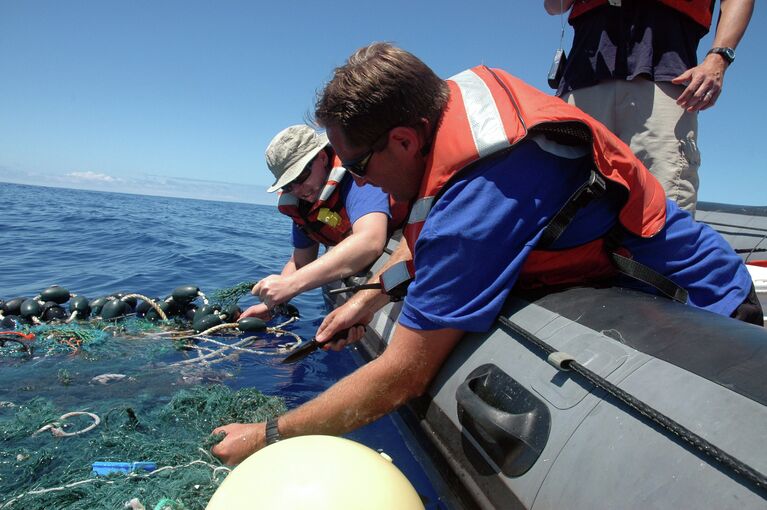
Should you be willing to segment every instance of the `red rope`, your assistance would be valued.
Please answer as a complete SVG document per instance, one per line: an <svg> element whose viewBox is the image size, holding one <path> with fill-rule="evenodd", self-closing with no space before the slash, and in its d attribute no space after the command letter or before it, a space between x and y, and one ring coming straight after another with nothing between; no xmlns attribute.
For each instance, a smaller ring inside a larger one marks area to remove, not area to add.
<svg viewBox="0 0 767 510"><path fill-rule="evenodd" d="M12 335L21 337L21 338L29 341L33 341L35 338L35 334L31 333L25 333L13 331L9 331L11 332L0 332L0 335Z"/></svg>

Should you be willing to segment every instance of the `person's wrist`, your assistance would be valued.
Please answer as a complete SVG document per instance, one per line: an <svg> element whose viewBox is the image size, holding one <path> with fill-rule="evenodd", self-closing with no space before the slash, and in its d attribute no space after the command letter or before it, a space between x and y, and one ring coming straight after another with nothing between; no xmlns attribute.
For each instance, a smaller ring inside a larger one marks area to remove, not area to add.
<svg viewBox="0 0 767 510"><path fill-rule="evenodd" d="M267 420L265 426L265 445L268 446L280 441L282 438L279 432L278 427L278 417L273 417L268 419Z"/></svg>
<svg viewBox="0 0 767 510"><path fill-rule="evenodd" d="M728 47L714 47L709 50L706 55L706 59L707 58L711 57L715 62L719 62L725 69L731 65L734 61L735 57L735 52L734 48Z"/></svg>
<svg viewBox="0 0 767 510"><path fill-rule="evenodd" d="M282 302L287 302L295 296L304 292L309 289L305 288L302 282L298 272L295 272L285 277L285 281L289 294L289 296Z"/></svg>
<svg viewBox="0 0 767 510"><path fill-rule="evenodd" d="M706 59L710 62L710 65L716 66L720 71L724 71L728 68L730 64L722 55L714 53L710 53L706 55Z"/></svg>

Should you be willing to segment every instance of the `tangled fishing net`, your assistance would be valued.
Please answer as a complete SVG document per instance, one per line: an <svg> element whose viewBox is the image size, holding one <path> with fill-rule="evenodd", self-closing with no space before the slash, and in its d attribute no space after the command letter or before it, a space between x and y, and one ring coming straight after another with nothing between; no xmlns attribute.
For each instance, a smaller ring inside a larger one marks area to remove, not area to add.
<svg viewBox="0 0 767 510"><path fill-rule="evenodd" d="M87 434L59 438L47 431L37 432L51 422L56 422L65 410L56 408L50 401L40 397L17 407L7 407L1 410L0 434L3 444L0 454L0 481L4 501L0 508L42 509L46 508L71 509L124 508L132 499L146 508L202 509L229 471L208 452L210 431L217 426L233 422L256 422L284 412L286 407L281 399L264 395L253 389L234 391L220 385L183 389L172 395L170 402L156 408L151 399L91 406L91 413L100 417L100 425ZM119 469L119 463L148 462L154 469L126 473ZM94 462L117 464L114 474L96 476L93 472ZM87 417L62 424L63 429L81 429L93 422Z"/></svg>
<svg viewBox="0 0 767 510"><path fill-rule="evenodd" d="M138 294L116 294L89 301L54 285L34 297L0 301L0 384L0 441L0 509L202 509L230 470L208 452L222 438L209 436L212 429L229 422L261 422L286 410L284 401L249 388L234 390L215 382L223 378L211 365L239 359L242 355L283 355L300 344L302 339L285 327L298 318L298 311L288 304L275 311L287 320L273 327L253 318L239 319L238 300L250 290L253 282L247 282L213 293L210 300L194 286L179 287L167 298L154 300Z"/></svg>
<svg viewBox="0 0 767 510"><path fill-rule="evenodd" d="M185 346L200 351L206 347L195 347L195 343L210 341L207 335L215 333L262 333L293 336L296 346L302 339L281 328L298 319L299 311L289 304L283 304L273 310L276 315L284 315L288 320L270 329L262 320L253 317L239 319L241 311L236 302L253 287L254 282L243 282L234 286L215 291L209 299L199 288L190 285L178 287L165 299L152 299L140 294L130 293L118 293L89 300L58 286L51 286L33 298L18 297L7 301L0 299L0 358L16 358L76 352L92 359L110 350L110 337L137 338L168 335L178 348ZM158 343L159 351L169 348L167 343ZM245 349L242 342L234 346L235 351ZM69 301L69 312L63 307ZM195 303L199 299L204 300L202 305Z"/></svg>

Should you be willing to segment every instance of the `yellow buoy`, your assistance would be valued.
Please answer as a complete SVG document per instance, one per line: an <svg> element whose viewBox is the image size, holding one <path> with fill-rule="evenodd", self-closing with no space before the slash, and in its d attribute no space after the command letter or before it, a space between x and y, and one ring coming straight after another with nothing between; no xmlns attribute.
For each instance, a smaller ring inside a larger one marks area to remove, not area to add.
<svg viewBox="0 0 767 510"><path fill-rule="evenodd" d="M378 510L423 510L424 506L412 485L388 457L354 441L336 437L315 435L296 437L280 441L251 455L230 473L208 503L206 510L286 509L339 510L355 509Z"/></svg>

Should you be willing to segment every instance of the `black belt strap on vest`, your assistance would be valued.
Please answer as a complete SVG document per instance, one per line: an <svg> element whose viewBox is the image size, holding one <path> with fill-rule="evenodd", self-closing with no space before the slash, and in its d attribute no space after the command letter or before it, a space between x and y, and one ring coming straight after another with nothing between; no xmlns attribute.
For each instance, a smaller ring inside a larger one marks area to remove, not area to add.
<svg viewBox="0 0 767 510"><path fill-rule="evenodd" d="M658 272L634 260L618 254L616 250L621 246L625 231L622 225L618 224L606 235L606 247L610 253L612 261L620 272L625 275L651 286L667 297L683 304L687 304L688 300L688 291Z"/></svg>
<svg viewBox="0 0 767 510"><path fill-rule="evenodd" d="M578 211L594 199L603 195L606 190L606 184L603 177L595 170L592 170L590 174L589 179L574 192L562 207L549 222L545 228L536 248L542 249L546 249L554 243L563 233L573 220Z"/></svg>
<svg viewBox="0 0 767 510"><path fill-rule="evenodd" d="M619 222L605 235L605 246L612 260L618 271L627 276L651 286L670 299L686 304L688 300L688 292L683 288L661 274L645 265L616 253L622 244L625 231ZM545 228L535 249L548 249L562 234L571 223L578 211L594 199L599 197L606 192L606 184L604 179L596 170L592 170L587 182L578 188L558 212L554 216Z"/></svg>

